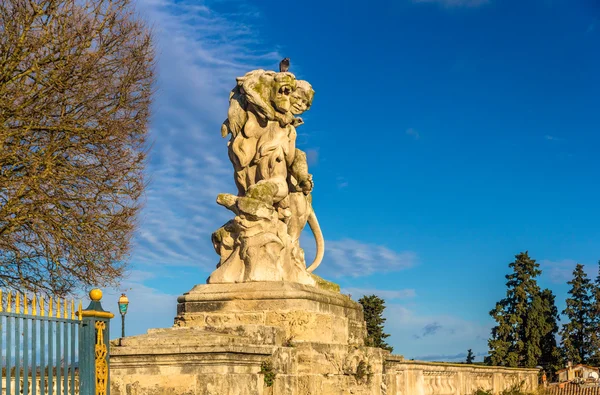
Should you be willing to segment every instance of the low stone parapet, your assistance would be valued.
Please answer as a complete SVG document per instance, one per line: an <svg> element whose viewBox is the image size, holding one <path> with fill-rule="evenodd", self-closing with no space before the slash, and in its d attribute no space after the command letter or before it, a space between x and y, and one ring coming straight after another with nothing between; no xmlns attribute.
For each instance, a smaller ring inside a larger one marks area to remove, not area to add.
<svg viewBox="0 0 600 395"><path fill-rule="evenodd" d="M470 395L478 389L499 393L516 385L521 385L522 391L535 391L538 387L538 369L494 367L478 365L455 364L447 363L434 363L418 361L407 361L390 357L385 364L386 383L389 394L404 395Z"/></svg>

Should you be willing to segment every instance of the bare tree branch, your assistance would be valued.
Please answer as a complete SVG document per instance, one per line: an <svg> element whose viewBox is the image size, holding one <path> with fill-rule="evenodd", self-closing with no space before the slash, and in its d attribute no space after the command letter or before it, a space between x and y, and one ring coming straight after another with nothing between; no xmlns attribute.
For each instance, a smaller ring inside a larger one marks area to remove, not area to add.
<svg viewBox="0 0 600 395"><path fill-rule="evenodd" d="M146 138L153 87L154 56L151 33L146 24L135 15L129 0L13 0L0 3L0 287L67 294L81 287L115 285L125 269L144 186L143 172L146 154Z"/></svg>

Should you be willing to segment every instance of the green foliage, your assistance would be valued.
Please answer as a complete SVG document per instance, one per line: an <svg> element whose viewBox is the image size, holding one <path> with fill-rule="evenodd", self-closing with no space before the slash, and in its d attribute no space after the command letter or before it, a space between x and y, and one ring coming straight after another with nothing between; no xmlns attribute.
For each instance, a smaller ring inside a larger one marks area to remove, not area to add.
<svg viewBox="0 0 600 395"><path fill-rule="evenodd" d="M267 387L269 387L273 386L276 375L271 361L269 360L261 362L261 367L259 373L264 375L264 382Z"/></svg>
<svg viewBox="0 0 600 395"><path fill-rule="evenodd" d="M538 263L529 257L527 252L516 255L516 260L508 265L514 271L507 275L507 290L506 297L498 302L490 314L498 324L492 329L492 334L488 343L490 350L489 361L491 365L515 367L524 366L528 355L533 357L538 353L533 344L528 344L528 335L532 335L534 331L534 323L527 320L531 313L530 305L536 295L540 293L536 278L541 273Z"/></svg>
<svg viewBox="0 0 600 395"><path fill-rule="evenodd" d="M567 317L569 321L563 325L561 332L563 352L567 360L571 361L575 364L580 363L589 363L589 360L594 354L592 342L592 335L593 323L595 316L593 309L593 299L594 287L584 270L583 265L577 264L573 274L573 279L567 283L572 286L568 293L570 295L566 300L566 308L562 313Z"/></svg>
<svg viewBox="0 0 600 395"><path fill-rule="evenodd" d="M590 342L591 340L592 350L594 350L593 355L590 356L590 364L594 366L600 366L600 260L598 263L598 274L593 285L592 306L592 310L591 337Z"/></svg>
<svg viewBox="0 0 600 395"><path fill-rule="evenodd" d="M468 351L466 359L466 363L469 364L473 364L474 362L475 356L472 351L472 349L468 349Z"/></svg>
<svg viewBox="0 0 600 395"><path fill-rule="evenodd" d="M364 316L367 327L367 334L366 345L372 347L378 347L389 351L393 351L393 348L383 340L390 336L384 332L383 324L387 320L382 316L385 308L385 301L374 294L369 296L363 296L358 302L363 306Z"/></svg>
<svg viewBox="0 0 600 395"><path fill-rule="evenodd" d="M538 365L543 367L545 371L549 373L550 377L554 377L555 373L563 367L562 356L557 344L556 336L559 330L558 321L560 320L558 310L555 304L555 295L548 289L546 289L541 292L542 306L545 318L545 330L541 340L541 355L538 361Z"/></svg>
<svg viewBox="0 0 600 395"><path fill-rule="evenodd" d="M520 367L534 367L542 364L548 371L554 371L559 365L559 353L556 343L555 336L558 330L557 321L558 313L554 303L554 296L550 290L541 290L536 279L541 273L538 263L529 257L528 253L524 252L515 256L516 260L508 265L514 271L507 275L507 290L506 297L497 303L495 309L489 312L498 324L492 329L491 339L487 342L490 348L490 355L484 359L487 364L497 366Z"/></svg>

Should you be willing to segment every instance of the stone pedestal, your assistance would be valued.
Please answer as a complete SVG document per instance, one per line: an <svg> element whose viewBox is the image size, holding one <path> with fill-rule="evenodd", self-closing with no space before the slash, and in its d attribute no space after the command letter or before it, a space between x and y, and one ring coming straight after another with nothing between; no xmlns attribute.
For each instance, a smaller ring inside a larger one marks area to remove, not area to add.
<svg viewBox="0 0 600 395"><path fill-rule="evenodd" d="M150 330L147 334L114 341L111 350L111 395L274 394L380 394L383 384L383 365L388 352L363 346L366 333L361 305L335 291L293 283L275 282L199 285L178 298L178 311L173 328Z"/></svg>
<svg viewBox="0 0 600 395"><path fill-rule="evenodd" d="M331 344L360 346L364 344L366 331L362 307L347 296L335 292L296 283L276 282L254 282L252 283L197 285L189 292L178 298L177 316L175 320L175 326L204 328L209 327L220 328L230 326L257 325L281 330L285 341L289 343L312 342Z"/></svg>

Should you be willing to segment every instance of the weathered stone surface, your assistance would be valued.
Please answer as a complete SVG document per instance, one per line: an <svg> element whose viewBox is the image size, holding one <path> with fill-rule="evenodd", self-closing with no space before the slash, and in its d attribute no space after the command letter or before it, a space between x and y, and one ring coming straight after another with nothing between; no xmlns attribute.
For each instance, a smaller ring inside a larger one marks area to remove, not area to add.
<svg viewBox="0 0 600 395"><path fill-rule="evenodd" d="M307 81L298 81L292 73L255 70L237 79L237 85L231 92L228 116L221 129L223 138L229 136L228 153L234 169L234 178L238 191L237 196L223 193L217 197L217 202L237 215L212 234L212 239L215 250L220 257L217 267L207 280L209 284L261 281L284 281L315 285L317 280L309 274L321 263L324 251L324 239L312 205L313 180L309 171L305 152L296 148L296 128L304 122L296 116L310 109L315 91ZM316 258L307 269L303 250L300 246L300 235L307 223L313 232L317 246Z"/></svg>
<svg viewBox="0 0 600 395"><path fill-rule="evenodd" d="M208 284L198 285L188 292L178 298L178 314L175 320L175 325L183 327L193 327L233 325L265 325L283 329L285 338L297 342L319 342L337 344L349 344L362 345L366 334L366 330L361 306L345 295L297 283L271 282L253 282L232 284Z"/></svg>
<svg viewBox="0 0 600 395"><path fill-rule="evenodd" d="M470 394L478 389L491 390L496 394L516 384L523 383L522 390L527 391L533 391L538 388L538 369L509 368L474 365L452 364L397 360L390 356L385 364L385 382L387 394L408 395L459 395Z"/></svg>
<svg viewBox="0 0 600 395"><path fill-rule="evenodd" d="M148 334L111 341L111 395L203 395L207 394L312 395L465 395L478 388L491 389L497 392L523 380L527 389L537 388L537 370L499 368L406 361L383 350L364 346L364 322L361 306L344 295L295 283L266 282L262 283L216 284L197 286L179 298L178 314L174 328L148 330ZM273 385L267 386L260 365L269 361L274 374Z"/></svg>

